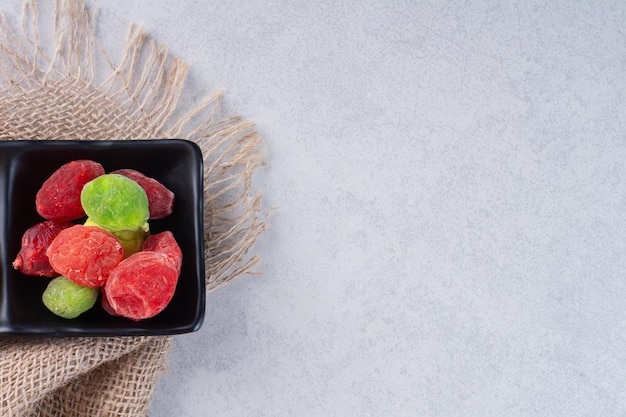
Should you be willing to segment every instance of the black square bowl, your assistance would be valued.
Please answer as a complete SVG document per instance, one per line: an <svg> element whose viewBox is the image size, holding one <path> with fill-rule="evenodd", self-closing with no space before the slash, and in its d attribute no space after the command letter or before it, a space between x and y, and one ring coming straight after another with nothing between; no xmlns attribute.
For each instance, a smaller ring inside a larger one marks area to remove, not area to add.
<svg viewBox="0 0 626 417"><path fill-rule="evenodd" d="M0 141L0 191L4 197L0 203L0 335L47 336L52 337L75 336L125 336L181 334L199 329L203 321L205 309L205 280L203 230L203 163L201 151L195 143L177 139L158 140L96 141L68 140L32 140ZM183 253L181 273L173 299L162 312L151 318L139 321L109 315L100 306L100 299L91 310L74 319L64 319L53 314L42 303L41 296L50 278L24 275L13 269L12 263L21 248L21 237L28 228L44 220L35 210L35 195L45 180L64 163L80 159L91 159L102 164L106 172L124 168L134 169L158 180L175 193L174 213L163 219L149 221L151 234L171 230Z"/></svg>

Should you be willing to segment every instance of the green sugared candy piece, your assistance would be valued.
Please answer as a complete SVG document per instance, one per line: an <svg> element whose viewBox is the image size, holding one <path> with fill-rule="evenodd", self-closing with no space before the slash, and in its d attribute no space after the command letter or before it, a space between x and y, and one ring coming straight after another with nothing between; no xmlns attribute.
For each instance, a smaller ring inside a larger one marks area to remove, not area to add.
<svg viewBox="0 0 626 417"><path fill-rule="evenodd" d="M143 244L149 233L140 228L136 230L126 230L116 231L112 232L118 239L122 245L124 252L124 258L126 258L133 254L140 252L142 249Z"/></svg>
<svg viewBox="0 0 626 417"><path fill-rule="evenodd" d="M144 241L149 235L149 226L146 221L146 224L138 229L134 230L128 230L112 231L111 233L116 236L122 245L124 252L124 258L126 258L133 254L141 251ZM86 226L91 226L102 227L90 218L87 218L84 224Z"/></svg>
<svg viewBox="0 0 626 417"><path fill-rule="evenodd" d="M65 277L59 276L50 281L42 296L43 303L50 311L59 316L68 319L72 319L77 317L93 307L98 297L99 289L84 287L76 284Z"/></svg>
<svg viewBox="0 0 626 417"><path fill-rule="evenodd" d="M115 174L104 174L85 184L81 193L81 203L87 215L97 224L108 231L133 230L146 227L149 216L148 198L143 188L134 181L121 175Z"/></svg>

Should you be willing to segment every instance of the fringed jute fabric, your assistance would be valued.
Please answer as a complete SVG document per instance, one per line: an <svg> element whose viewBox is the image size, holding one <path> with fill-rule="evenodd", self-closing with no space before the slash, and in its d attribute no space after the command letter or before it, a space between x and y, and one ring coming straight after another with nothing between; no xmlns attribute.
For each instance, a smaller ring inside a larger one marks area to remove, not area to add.
<svg viewBox="0 0 626 417"><path fill-rule="evenodd" d="M24 4L22 24L10 24L5 14L0 14L0 139L79 139L86 140L115 139L119 140L177 138L193 141L202 149L204 161L205 240L207 293L240 275L255 272L259 259L249 250L267 227L267 210L261 207L261 194L252 190L251 175L263 162L262 140L252 123L235 116L224 116L221 104L222 92L215 93L202 102L186 109L181 100L189 65L169 54L167 48L152 40L137 26L130 27L124 52L118 63L113 63L99 42L94 28L97 12L86 7L83 1L57 0L53 16L38 16L35 1ZM0 416L142 416L147 414L155 384L167 369L167 354L172 341L171 337L0 338ZM41 25L51 28L53 35L43 38Z"/></svg>

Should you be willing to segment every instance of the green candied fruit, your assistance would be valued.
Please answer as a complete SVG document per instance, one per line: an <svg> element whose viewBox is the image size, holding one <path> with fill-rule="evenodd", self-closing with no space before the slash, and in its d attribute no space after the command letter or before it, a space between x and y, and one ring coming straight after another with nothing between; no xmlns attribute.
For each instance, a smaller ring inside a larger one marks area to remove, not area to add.
<svg viewBox="0 0 626 417"><path fill-rule="evenodd" d="M149 210L148 199L144 189L131 179L118 174L104 174L89 182L83 187L81 194L81 203L86 214L97 224L108 231L133 230L140 228L145 228L149 217Z"/></svg>
<svg viewBox="0 0 626 417"><path fill-rule="evenodd" d="M149 235L149 227L147 221L146 225L134 230L126 230L114 231L110 232L120 241L124 251L124 258L126 258L133 254L141 251L142 249L143 243ZM102 227L90 218L87 218L84 224L86 226L91 226Z"/></svg>
<svg viewBox="0 0 626 417"><path fill-rule="evenodd" d="M42 296L43 304L53 313L61 317L72 320L93 307L97 299L99 292L99 288L89 288L78 285L63 276L59 276L50 281Z"/></svg>

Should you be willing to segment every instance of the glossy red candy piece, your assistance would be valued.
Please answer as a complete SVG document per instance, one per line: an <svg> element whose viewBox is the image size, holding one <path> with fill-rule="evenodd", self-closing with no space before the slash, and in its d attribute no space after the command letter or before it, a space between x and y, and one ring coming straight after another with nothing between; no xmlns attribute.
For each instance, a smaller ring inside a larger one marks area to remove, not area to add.
<svg viewBox="0 0 626 417"><path fill-rule="evenodd" d="M174 268L168 255L158 252L147 251L134 254L122 261L111 273L105 287L105 293L108 302L115 314L135 320L140 320L152 317L164 310L173 297L179 276L178 271Z"/></svg>
<svg viewBox="0 0 626 417"><path fill-rule="evenodd" d="M44 218L48 220L63 221L70 221L86 216L80 201L80 196L83 186L90 181L105 173L105 171L101 164L91 160L76 160L63 165L52 174L43 184L37 193L35 201L37 212Z"/></svg>
<svg viewBox="0 0 626 417"><path fill-rule="evenodd" d="M92 226L75 225L60 232L47 249L47 255L51 265L55 271L77 284L88 287L98 287L104 285L113 269L121 262L124 256L123 247L117 238L109 232L98 227Z"/></svg>
<svg viewBox="0 0 626 417"><path fill-rule="evenodd" d="M45 221L35 225L30 228L23 234L21 242L21 248L16 258L12 264L13 268L27 275L51 277L59 275L52 267L46 254L47 249L56 236L63 230L74 225L68 222L59 222Z"/></svg>
<svg viewBox="0 0 626 417"><path fill-rule="evenodd" d="M158 181L153 178L151 178L138 171L131 169L119 169L110 173L122 175L138 183L144 190L148 198L150 217L150 219L160 219L168 216L173 213L174 193Z"/></svg>
<svg viewBox="0 0 626 417"><path fill-rule="evenodd" d="M153 235L149 236L143 244L142 249L144 251L151 251L163 253L167 255L178 272L180 273L182 262L182 252L178 244L170 230Z"/></svg>
<svg viewBox="0 0 626 417"><path fill-rule="evenodd" d="M108 299L106 295L106 285L101 287L100 288L100 300L101 306L105 312L106 312L110 315L115 316L120 316L113 309L109 302L108 303Z"/></svg>

